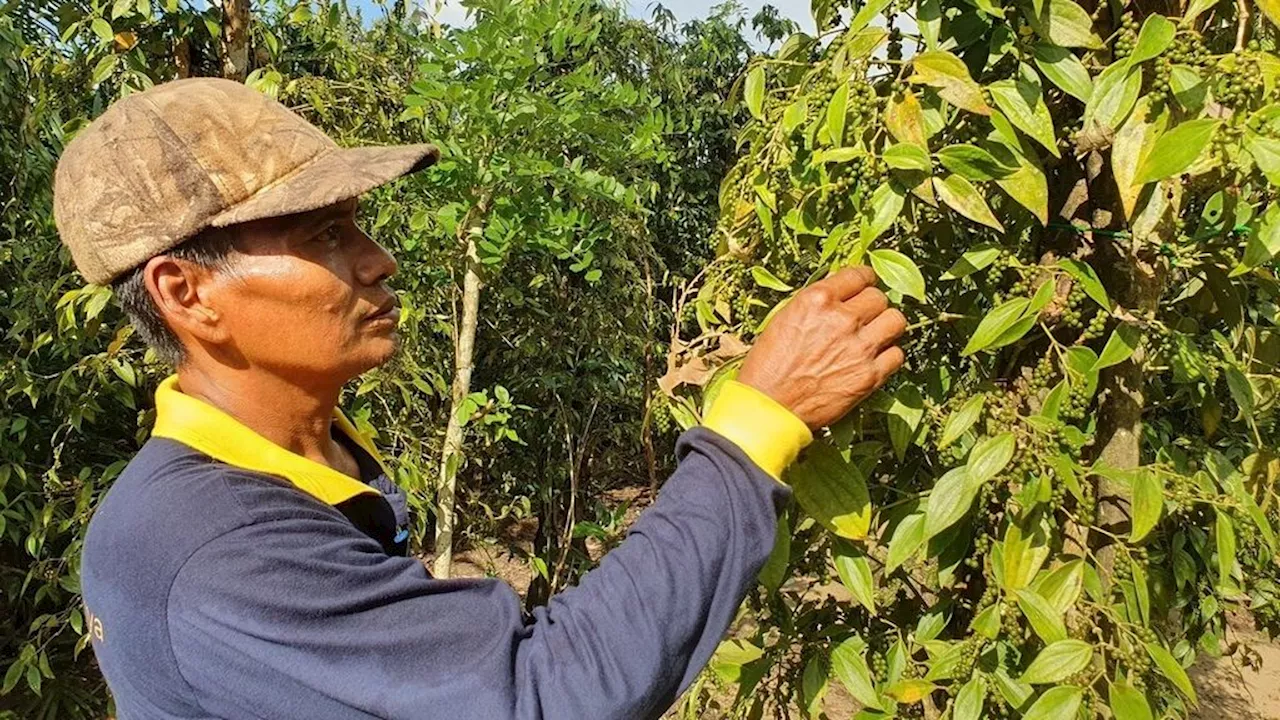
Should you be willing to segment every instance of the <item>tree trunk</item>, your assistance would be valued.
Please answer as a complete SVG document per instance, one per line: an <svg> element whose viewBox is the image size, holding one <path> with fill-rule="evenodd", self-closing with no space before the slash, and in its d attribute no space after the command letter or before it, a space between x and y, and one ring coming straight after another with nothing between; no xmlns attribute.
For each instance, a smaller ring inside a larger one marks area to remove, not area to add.
<svg viewBox="0 0 1280 720"><path fill-rule="evenodd" d="M450 407L442 453L436 503L437 510L433 575L438 578L448 578L451 572L452 546L456 518L455 511L456 483L457 472L462 462L463 419L459 415L459 409L470 392L481 283L475 229L487 208L487 200L481 200L459 227L459 235L465 235L465 270L462 298L462 311L455 342L455 364Z"/></svg>
<svg viewBox="0 0 1280 720"><path fill-rule="evenodd" d="M223 0L222 45L223 77L243 83L249 72L250 4L250 0Z"/></svg>

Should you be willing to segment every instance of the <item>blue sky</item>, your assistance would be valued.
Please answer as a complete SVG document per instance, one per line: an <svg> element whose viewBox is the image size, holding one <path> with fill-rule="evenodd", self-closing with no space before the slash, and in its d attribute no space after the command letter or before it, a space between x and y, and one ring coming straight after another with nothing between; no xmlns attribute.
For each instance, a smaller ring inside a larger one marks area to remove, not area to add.
<svg viewBox="0 0 1280 720"><path fill-rule="evenodd" d="M662 4L682 21L705 17L712 6L717 4L722 0L669 0ZM766 4L771 4L779 10L782 15L794 19L807 31L813 32L813 24L809 9L809 0L774 0ZM417 0L424 8L441 7L437 18L442 22L448 24L465 24L465 14L458 0ZM652 12L653 0L622 0L630 13L636 17L649 18ZM749 18L766 3L765 0L738 0L744 10L744 14ZM371 0L356 0L356 4L373 7Z"/></svg>

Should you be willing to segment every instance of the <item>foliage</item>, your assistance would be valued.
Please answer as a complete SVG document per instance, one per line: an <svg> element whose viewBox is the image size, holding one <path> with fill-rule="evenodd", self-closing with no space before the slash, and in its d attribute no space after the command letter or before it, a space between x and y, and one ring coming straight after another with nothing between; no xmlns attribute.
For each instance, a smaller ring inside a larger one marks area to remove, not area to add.
<svg viewBox="0 0 1280 720"><path fill-rule="evenodd" d="M440 440L447 416L460 256L454 230L478 191L495 199L483 230L488 304L478 334L475 382L463 405L468 451L459 498L464 542L503 539L510 528L537 521L536 542L512 548L545 576L541 593L570 581L593 563L586 541L612 544L622 537L624 507L605 499L607 490L648 483L671 466L671 434L661 434L646 455L644 417L671 316L662 299L710 257L702 239L717 221L715 187L734 159L732 125L742 111L723 102L748 53L742 19L732 5L693 25L632 20L607 4L573 0L551 4L484 0L470 4L474 19L465 28L441 28L399 2L368 19L339 3L260 3L253 7L251 84L306 116L344 144L434 141L447 158L427 176L372 193L361 208L364 225L398 256L404 350L393 363L354 383L343 403L388 452L414 507L414 551L428 551ZM10 708L22 717L102 717L109 700L89 654L77 584L80 541L93 508L150 431L153 385L168 371L150 358L112 302L109 289L82 285L58 241L51 214L51 176L65 141L117 97L175 77L220 73L220 16L216 4L172 2L48 3L17 0L0 8L0 349L0 614L0 715Z"/></svg>
<svg viewBox="0 0 1280 720"><path fill-rule="evenodd" d="M684 424L734 370L711 340L756 334L789 293L842 265L870 262L890 297L909 316L908 367L884 390L820 437L788 475L798 500L750 604L758 632L721 648L716 675L737 684L737 709L757 714L792 702L816 716L829 683L840 683L864 708L858 718L913 716L970 718L1184 717L1197 700L1184 670L1199 654L1246 653L1225 640L1227 613L1247 608L1264 628L1277 630L1275 402L1280 383L1276 276L1280 127L1275 6L1258 2L1265 24L1235 13L1250 6L1193 1L1183 17L1164 17L1167 6L1118 1L1085 8L1072 0L867 2L814 1L819 38L794 33L773 56L753 61L739 88L752 119L740 132L741 158L721 186L717 252L683 313L686 359L721 369L701 390L674 399Z"/></svg>

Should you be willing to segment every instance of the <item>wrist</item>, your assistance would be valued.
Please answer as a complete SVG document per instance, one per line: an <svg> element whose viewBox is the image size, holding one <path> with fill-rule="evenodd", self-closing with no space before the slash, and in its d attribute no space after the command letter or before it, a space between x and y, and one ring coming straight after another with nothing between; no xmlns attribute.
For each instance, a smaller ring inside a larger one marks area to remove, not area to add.
<svg viewBox="0 0 1280 720"><path fill-rule="evenodd" d="M813 437L807 425L790 410L761 390L734 379L725 383L705 417L703 425L735 443L754 462L769 475L780 480L783 472L795 459L801 450L811 442Z"/></svg>

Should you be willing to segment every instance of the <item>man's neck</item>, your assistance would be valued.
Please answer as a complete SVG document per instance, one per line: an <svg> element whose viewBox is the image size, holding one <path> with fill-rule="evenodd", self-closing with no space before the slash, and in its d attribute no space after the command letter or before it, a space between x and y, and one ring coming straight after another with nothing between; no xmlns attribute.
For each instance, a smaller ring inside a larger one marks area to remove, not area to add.
<svg viewBox="0 0 1280 720"><path fill-rule="evenodd" d="M351 461L329 433L341 386L318 388L300 386L272 374L258 371L231 371L213 374L198 368L184 366L178 370L178 386L183 393L201 400L233 417L242 424L278 446L319 463L341 470Z"/></svg>

